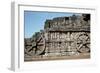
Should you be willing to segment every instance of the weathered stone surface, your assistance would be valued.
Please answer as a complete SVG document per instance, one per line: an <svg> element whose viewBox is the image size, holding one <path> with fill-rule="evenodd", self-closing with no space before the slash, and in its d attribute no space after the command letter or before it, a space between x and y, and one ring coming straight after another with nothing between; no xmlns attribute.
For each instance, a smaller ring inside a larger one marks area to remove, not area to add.
<svg viewBox="0 0 100 73"><path fill-rule="evenodd" d="M43 55L43 57L48 56L51 58L55 56L65 56L80 55L80 53L90 53L90 14L85 14L77 16L75 15L68 17L57 17L50 20L47 19L45 22L44 29L39 32L38 32L31 37L32 38L26 39L25 37L25 49L27 50L31 47L30 51L34 51L34 52L27 51L30 52L30 53L25 52L25 58L26 56L27 55L31 54L33 55L29 55L32 57L33 56L34 58L34 56L38 55L39 56ZM35 53L33 54L31 53Z"/></svg>

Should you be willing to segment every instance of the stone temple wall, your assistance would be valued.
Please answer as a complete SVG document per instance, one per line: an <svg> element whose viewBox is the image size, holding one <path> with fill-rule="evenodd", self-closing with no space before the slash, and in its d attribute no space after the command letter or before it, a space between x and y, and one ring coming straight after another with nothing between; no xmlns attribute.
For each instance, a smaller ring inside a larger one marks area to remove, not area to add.
<svg viewBox="0 0 100 73"><path fill-rule="evenodd" d="M90 19L84 20L86 16L86 15L84 16L85 15L77 16L74 15L70 17L59 17L55 18L52 20L47 20L45 23L45 28L44 26L46 33L45 31L46 46L46 53L59 54L68 55L72 53L70 52L88 52L90 51L90 47L88 43L86 46L86 44L82 46L80 47L79 46L80 44L83 45L82 44L81 40L80 43L79 45L78 42L78 38L79 40L82 39L83 39L83 41L86 39L85 43L88 39L89 42L90 38ZM87 13L87 16L91 16L89 15Z"/></svg>
<svg viewBox="0 0 100 73"><path fill-rule="evenodd" d="M53 56L51 57L56 56L67 56L78 55L86 53L90 53L91 49L90 51L90 14L83 14L81 15L74 15L67 17L57 17L52 19L48 19L45 21L44 30L42 30L34 35L30 38L29 39L25 39L25 57L30 56L32 57L37 56L41 56L41 55L45 57L48 56Z"/></svg>

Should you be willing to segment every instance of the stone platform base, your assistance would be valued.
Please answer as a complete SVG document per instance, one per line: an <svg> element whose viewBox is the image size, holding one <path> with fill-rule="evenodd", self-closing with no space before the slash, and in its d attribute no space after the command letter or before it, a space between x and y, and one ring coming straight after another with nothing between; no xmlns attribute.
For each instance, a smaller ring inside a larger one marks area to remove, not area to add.
<svg viewBox="0 0 100 73"><path fill-rule="evenodd" d="M24 60L25 62L32 61L39 61L52 60L65 60L63 59L67 60L68 58L68 60L73 59L89 59L90 57L90 53L82 53L84 54L73 55L67 56L69 55L65 56L67 55L45 55L37 56L29 57L25 57Z"/></svg>

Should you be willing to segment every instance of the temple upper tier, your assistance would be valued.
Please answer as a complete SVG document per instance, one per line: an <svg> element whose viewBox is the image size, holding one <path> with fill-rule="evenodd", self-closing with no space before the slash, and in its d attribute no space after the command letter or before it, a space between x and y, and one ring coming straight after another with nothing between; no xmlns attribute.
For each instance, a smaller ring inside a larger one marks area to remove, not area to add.
<svg viewBox="0 0 100 73"><path fill-rule="evenodd" d="M68 16L62 17L58 17L51 19L47 19L45 22L44 28L45 30L54 31L60 31L58 30L63 31L68 31L66 30L71 31L89 31L90 29L90 14L83 14L81 15L74 15L67 17ZM82 30L82 28L83 28L83 29Z"/></svg>

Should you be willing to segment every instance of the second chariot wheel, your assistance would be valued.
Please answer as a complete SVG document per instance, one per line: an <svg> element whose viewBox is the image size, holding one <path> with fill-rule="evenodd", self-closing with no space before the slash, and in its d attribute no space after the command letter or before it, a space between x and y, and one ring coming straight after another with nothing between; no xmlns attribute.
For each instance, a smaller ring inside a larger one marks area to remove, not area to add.
<svg viewBox="0 0 100 73"><path fill-rule="evenodd" d="M90 52L90 38L88 34L87 33L83 33L82 35L81 33L77 39L77 51L81 53L85 53Z"/></svg>

